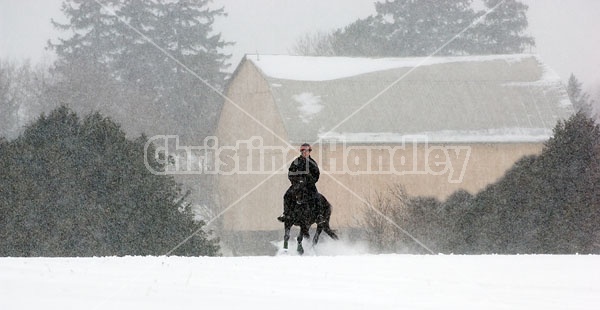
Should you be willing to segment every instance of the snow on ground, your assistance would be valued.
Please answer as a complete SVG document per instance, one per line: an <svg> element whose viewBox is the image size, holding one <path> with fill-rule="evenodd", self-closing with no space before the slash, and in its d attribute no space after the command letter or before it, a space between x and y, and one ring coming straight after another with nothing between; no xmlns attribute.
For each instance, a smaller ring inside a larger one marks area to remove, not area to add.
<svg viewBox="0 0 600 310"><path fill-rule="evenodd" d="M192 258L170 257L42 258L0 258L0 309L279 309L538 309L600 309L600 256L456 256L438 255L422 256L400 255L348 255L324 256L320 250L319 255L258 257L204 257Z"/></svg>

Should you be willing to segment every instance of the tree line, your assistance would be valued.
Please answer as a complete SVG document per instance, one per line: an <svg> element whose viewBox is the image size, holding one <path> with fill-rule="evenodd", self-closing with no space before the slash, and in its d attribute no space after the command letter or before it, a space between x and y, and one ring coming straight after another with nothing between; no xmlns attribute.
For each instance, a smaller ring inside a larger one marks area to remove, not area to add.
<svg viewBox="0 0 600 310"><path fill-rule="evenodd" d="M299 38L291 51L299 55L330 56L396 57L442 55L512 54L527 51L535 46L534 38L526 34L528 23L526 13L528 6L517 0L481 0L482 8L476 8L473 0L396 0L375 3L376 13L365 18L356 21L344 27L328 32L309 33Z"/></svg>

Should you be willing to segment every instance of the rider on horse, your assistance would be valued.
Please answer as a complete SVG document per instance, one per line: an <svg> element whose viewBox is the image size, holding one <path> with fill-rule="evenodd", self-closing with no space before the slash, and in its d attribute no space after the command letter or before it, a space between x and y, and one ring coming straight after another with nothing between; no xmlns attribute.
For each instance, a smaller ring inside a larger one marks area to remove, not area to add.
<svg viewBox="0 0 600 310"><path fill-rule="evenodd" d="M308 195L303 202L317 206L317 210L321 210L320 205L318 192L315 183L319 180L320 172L316 161L310 156L310 152L313 151L309 143L303 143L300 149L301 155L296 158L289 167L288 174L288 178L292 184L285 193L284 197L284 201L290 201L292 194L293 196L292 189L297 187L298 183L302 183L305 184L305 188ZM285 222L290 217L288 207L285 203L283 215L277 218L280 222ZM319 216L323 217L320 213Z"/></svg>

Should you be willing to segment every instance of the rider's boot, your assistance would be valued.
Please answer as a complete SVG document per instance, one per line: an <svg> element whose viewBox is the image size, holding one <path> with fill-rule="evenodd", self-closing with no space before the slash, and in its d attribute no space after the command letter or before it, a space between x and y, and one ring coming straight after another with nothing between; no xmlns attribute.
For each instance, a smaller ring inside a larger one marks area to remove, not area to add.
<svg viewBox="0 0 600 310"><path fill-rule="evenodd" d="M277 220L281 222L285 222L290 219L288 212L288 209L286 205L284 205L284 211L282 215L278 217L277 216Z"/></svg>
<svg viewBox="0 0 600 310"><path fill-rule="evenodd" d="M278 217L277 218L278 221L283 222L284 222L289 219L289 216L284 213L284 214Z"/></svg>

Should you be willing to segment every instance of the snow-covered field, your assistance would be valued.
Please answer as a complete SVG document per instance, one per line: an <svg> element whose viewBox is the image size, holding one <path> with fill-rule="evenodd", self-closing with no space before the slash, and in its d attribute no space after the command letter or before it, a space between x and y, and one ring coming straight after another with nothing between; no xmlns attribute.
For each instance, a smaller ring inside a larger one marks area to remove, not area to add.
<svg viewBox="0 0 600 310"><path fill-rule="evenodd" d="M386 255L290 256L248 257L192 258L170 257L42 258L0 258L0 309L287 309L542 309L600 309L600 256L434 256Z"/></svg>

